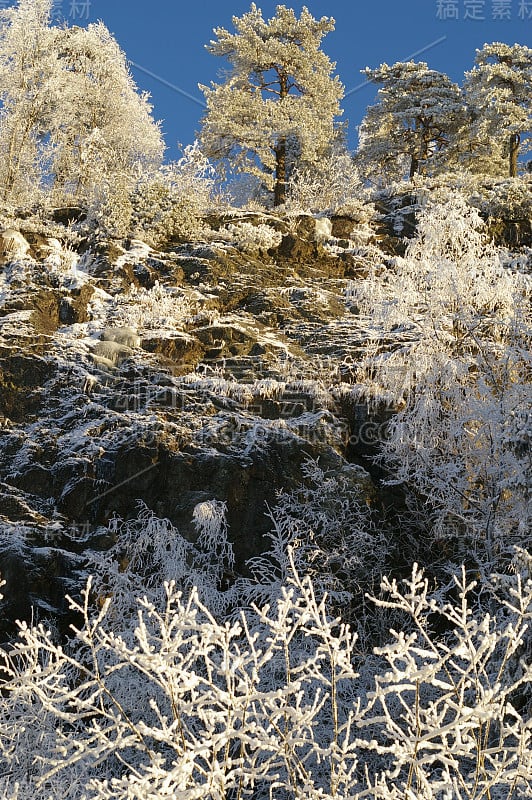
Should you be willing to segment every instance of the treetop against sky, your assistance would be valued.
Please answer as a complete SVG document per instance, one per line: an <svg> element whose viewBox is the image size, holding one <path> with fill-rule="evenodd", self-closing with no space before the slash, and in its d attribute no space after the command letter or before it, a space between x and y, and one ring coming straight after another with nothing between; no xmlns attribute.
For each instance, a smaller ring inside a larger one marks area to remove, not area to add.
<svg viewBox="0 0 532 800"><path fill-rule="evenodd" d="M374 102L377 87L368 83L360 71L367 67L375 68L380 64L413 59L427 62L430 68L446 72L453 81L462 82L464 72L472 68L476 50L491 41L529 44L532 37L532 0L385 0L347 3L343 0L309 0L308 7L314 17L331 16L336 20L335 30L324 40L324 50L336 65L336 70L346 89L346 96L343 102L344 116L350 123L349 135L351 145L356 146L358 127L368 105ZM177 143L188 144L196 137L204 111L204 98L198 87L219 79L221 61L212 57L204 46L213 38L213 27L232 28L232 15L240 16L250 8L249 0L235 0L221 4L212 0L194 3L163 0L150 4L136 0L111 3L101 0L54 0L54 20L82 26L100 19L105 23L127 55L137 86L151 93L155 118L161 119L170 157L178 156ZM277 2L257 2L266 19L274 15ZM0 9L14 4L14 0L0 0ZM299 14L303 4L286 2Z"/></svg>

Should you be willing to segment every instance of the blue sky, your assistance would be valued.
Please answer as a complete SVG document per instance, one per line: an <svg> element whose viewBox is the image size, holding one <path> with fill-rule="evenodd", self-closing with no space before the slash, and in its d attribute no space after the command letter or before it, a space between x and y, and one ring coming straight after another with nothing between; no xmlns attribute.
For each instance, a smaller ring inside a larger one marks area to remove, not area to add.
<svg viewBox="0 0 532 800"><path fill-rule="evenodd" d="M446 72L456 81L461 81L464 71L472 67L476 48L491 40L532 45L532 0L309 0L306 4L314 17L331 16L336 19L336 30L323 39L323 49L337 65L336 69L348 93L343 103L344 119L349 120L350 144L356 146L356 129L375 94L375 86L362 86L361 68L412 58L428 62L430 67ZM178 157L177 143L190 144L200 126L202 96L197 84L216 81L223 62L206 52L204 45L213 37L212 29L217 26L232 28L231 17L248 11L252 1L178 0L55 0L56 11L71 24L83 25L100 18L114 35L132 63L132 72L139 87L151 93L155 118L162 120L169 157ZM256 1L266 18L273 16L277 3ZM300 12L302 3L284 3Z"/></svg>

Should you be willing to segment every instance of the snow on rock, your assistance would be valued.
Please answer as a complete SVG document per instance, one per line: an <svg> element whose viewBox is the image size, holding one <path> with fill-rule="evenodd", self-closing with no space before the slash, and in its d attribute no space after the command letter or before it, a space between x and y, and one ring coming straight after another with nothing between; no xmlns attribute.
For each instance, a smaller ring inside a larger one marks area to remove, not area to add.
<svg viewBox="0 0 532 800"><path fill-rule="evenodd" d="M127 326L122 327L111 328L106 328L102 333L101 339L105 342L113 342L131 348L135 348L140 347L141 339L137 332L134 328Z"/></svg>
<svg viewBox="0 0 532 800"><path fill-rule="evenodd" d="M0 233L0 257L6 260L11 260L22 259L26 257L30 249L30 244L22 234L17 230L9 228Z"/></svg>
<svg viewBox="0 0 532 800"><path fill-rule="evenodd" d="M346 424L334 399L343 378L327 360L347 355L356 337L353 317L344 301L346 258L324 257L315 243L297 263L265 253L252 257L235 249L204 244L190 244L162 254L135 239L120 257L84 255L87 271L74 273L52 268L44 248L65 253L53 243L41 242L40 262L10 260L0 272L0 383L0 419L10 419L0 440L0 488L7 479L25 501L2 507L11 529L41 519L30 548L56 544L75 555L101 539L101 528L115 514L135 518L138 499L190 536L193 507L215 497L226 504L237 567L258 553L271 526L264 509L273 504L280 489L299 485L302 462L312 456L334 471L345 466ZM294 237L314 237L315 220L309 216ZM57 574L71 575L75 565L65 562ZM320 220L322 236L330 235L329 220Z"/></svg>
<svg viewBox="0 0 532 800"><path fill-rule="evenodd" d="M332 223L330 219L326 217L320 217L315 219L315 235L317 241L326 241L332 237Z"/></svg>
<svg viewBox="0 0 532 800"><path fill-rule="evenodd" d="M132 348L113 340L104 340L94 344L92 349L93 355L97 358L105 360L116 366L133 354Z"/></svg>

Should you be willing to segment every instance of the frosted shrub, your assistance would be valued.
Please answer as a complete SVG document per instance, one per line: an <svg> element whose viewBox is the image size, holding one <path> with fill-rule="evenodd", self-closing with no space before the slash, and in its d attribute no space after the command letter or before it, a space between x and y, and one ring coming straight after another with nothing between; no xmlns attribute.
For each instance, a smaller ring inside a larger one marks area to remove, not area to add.
<svg viewBox="0 0 532 800"><path fill-rule="evenodd" d="M385 671L376 675L374 688L357 724L369 737L358 741L361 761L367 750L373 774L368 781L374 788L369 796L385 800L442 800L480 800L484 798L529 798L532 785L532 731L530 720L532 669L530 661L530 634L528 627L532 614L532 582L523 576L507 581L499 598L492 597L493 616L478 606L477 583L468 580L465 570L454 578L457 600L451 603L429 594L427 578L414 566L411 578L401 590L395 581L384 580L383 589L387 597L375 601L378 606L403 612L408 623L402 631L392 631L392 642L376 651L385 661ZM448 631L438 638L431 631L435 624ZM495 581L482 589L496 592L502 588Z"/></svg>
<svg viewBox="0 0 532 800"><path fill-rule="evenodd" d="M132 285L127 294L123 294L116 297L110 320L113 324L141 329L154 329L167 327L182 328L184 324L192 315L192 309L188 300L185 296L172 290L156 281L153 287L149 289Z"/></svg>
<svg viewBox="0 0 532 800"><path fill-rule="evenodd" d="M197 545L199 549L210 556L215 562L215 568L218 574L221 566L231 571L234 566L234 554L227 537L228 529L226 518L227 506L224 502L215 500L200 502L195 506L193 514L193 523L198 533Z"/></svg>
<svg viewBox="0 0 532 800"><path fill-rule="evenodd" d="M139 237L149 239L154 246L161 247L172 241L180 241L201 238L204 232L203 216L215 203L215 189L214 172L207 159L203 156L197 142L184 149L183 157L178 161L160 168L156 173L142 177L138 184L132 199L133 204L132 223L134 229Z"/></svg>
<svg viewBox="0 0 532 800"><path fill-rule="evenodd" d="M120 609L120 619L131 613L131 605L139 591L156 604L161 602L164 581L174 581L182 592L190 592L194 586L202 601L210 610L219 615L227 612L232 595L220 591L223 573L233 570L234 554L229 540L225 516L226 508L224 503L213 500L198 504L194 509L193 522L199 534L196 543L189 542L169 520L159 518L141 502L137 519L123 520L116 518L109 523L108 532L115 540L114 545L104 552L93 552L89 557L89 567L94 574L93 589L100 598L113 597L113 609Z"/></svg>
<svg viewBox="0 0 532 800"><path fill-rule="evenodd" d="M133 214L133 207L130 196L132 183L131 179L129 185L118 177L111 183L104 178L93 190L88 207L88 218L92 231L104 237L110 237L118 239L123 239L127 237L131 229Z"/></svg>
<svg viewBox="0 0 532 800"><path fill-rule="evenodd" d="M185 800L225 800L230 797L284 800L420 800L528 799L532 790L532 729L529 721L531 680L529 623L532 612L530 565L523 553L525 565L516 575L486 583L480 592L464 573L455 579L455 601L429 592L427 579L415 568L404 588L385 579L377 605L403 615L402 629L366 663L378 673L360 678L355 663L363 664L350 628L328 615L326 600L317 601L310 580L291 575L272 604L228 623L217 620L199 599L196 590L183 596L170 581L156 604L146 598L135 601L137 612L131 629L117 629L112 597L95 614L90 607L90 581L80 603L71 602L82 623L69 647L60 648L44 628L21 625L19 638L3 656L3 701L0 707L0 754L4 797L39 800L54 796L69 800L154 799L176 796ZM441 634L432 632L437 621Z"/></svg>
<svg viewBox="0 0 532 800"><path fill-rule="evenodd" d="M415 238L410 241L404 259L396 258L394 271L388 274L386 282L370 279L361 285L358 298L361 308L369 313L373 304L377 304L376 321L388 330L395 326L401 326L413 330L423 327L424 336L428 336L432 344L437 340L448 352L461 336L455 325L464 325L472 319L483 324L484 332L505 323L513 313L518 294L522 289L513 276L500 265L497 252L485 242L483 221L476 210L459 197L445 204L433 204L429 202L419 211Z"/></svg>
<svg viewBox="0 0 532 800"><path fill-rule="evenodd" d="M530 507L528 496L530 465L528 456L531 358L528 344L531 328L529 278L503 267L496 251L484 241L481 221L476 211L459 198L445 205L428 206L420 212L417 235L408 247L405 259L397 259L395 269L382 278L375 276L354 290L360 310L372 316L373 343L369 343L360 378L372 382L374 393L393 398L400 409L389 426L389 437L383 445L383 459L393 478L411 490L410 499L420 498L424 516L437 539L454 539L455 558L494 563L507 560L512 544L529 543Z"/></svg>
<svg viewBox="0 0 532 800"><path fill-rule="evenodd" d="M302 484L294 490L278 492L276 505L271 511L272 530L268 535L270 546L268 551L251 559L247 565L253 579L242 586L243 597L258 604L270 603L295 568L299 573L311 576L318 597L327 594L329 601L345 611L347 605L357 596L357 621L359 637L368 632L362 611L363 601L361 586L367 588L379 583L389 551L383 532L378 529L370 505L373 493L373 487L367 475L352 465L345 466L342 471L326 472L315 460L309 460L302 465Z"/></svg>
<svg viewBox="0 0 532 800"><path fill-rule="evenodd" d="M254 212L263 212L265 208L270 208L273 204L271 193L267 188L259 177L242 173L233 175L229 169L226 180L226 191L228 204L232 207Z"/></svg>
<svg viewBox="0 0 532 800"><path fill-rule="evenodd" d="M479 196L474 201L483 213L490 217L502 218L508 220L523 220L532 218L532 179L510 178L504 181L495 182L491 185L484 185L479 188Z"/></svg>
<svg viewBox="0 0 532 800"><path fill-rule="evenodd" d="M83 648L84 660L81 664L53 645L43 630L23 628L16 652L9 657L9 702L3 707L3 720L16 704L19 724L31 710L32 698L38 697L40 707L56 717L55 739L35 760L40 776L33 781L33 798L45 798L47 782L63 774L61 797L112 798L226 798L232 794L256 798L346 796L355 784L356 755L350 744L355 708L338 708L339 696L356 676L352 665L355 640L346 627L328 619L324 603L317 603L308 579L285 588L275 608L259 611L260 624L251 631L244 617L231 624L218 623L193 592L187 600L169 583L166 587L167 601L159 608L145 600L139 601L134 641L109 632L105 622L112 606L109 601L95 619L88 610L89 585L82 605L74 605L85 621L76 638ZM152 712L148 720L135 706L128 710L107 687L120 684L121 678L138 697L143 693ZM69 773L76 774L82 764L87 788L83 794L69 787ZM11 787L21 776L12 757ZM28 686L27 708L20 690L21 683ZM70 677L71 665L78 667L77 681Z"/></svg>
<svg viewBox="0 0 532 800"><path fill-rule="evenodd" d="M286 207L289 212L304 213L344 213L356 206L364 191L362 180L351 155L346 149L340 146L333 146L331 150L322 156L317 164L300 164L293 171L288 181Z"/></svg>
<svg viewBox="0 0 532 800"><path fill-rule="evenodd" d="M229 234L230 240L237 248L250 255L256 255L263 251L278 247L282 239L282 234L271 227L267 225L263 224L254 225L246 222L240 222L236 224L227 226L224 230Z"/></svg>

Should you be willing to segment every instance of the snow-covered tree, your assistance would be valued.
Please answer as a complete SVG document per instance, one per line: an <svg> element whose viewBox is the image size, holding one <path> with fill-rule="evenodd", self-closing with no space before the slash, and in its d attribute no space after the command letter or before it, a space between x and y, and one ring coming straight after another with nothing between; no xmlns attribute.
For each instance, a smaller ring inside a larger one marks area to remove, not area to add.
<svg viewBox="0 0 532 800"><path fill-rule="evenodd" d="M517 177L519 154L530 149L530 142L525 140L532 128L532 49L518 44L510 45L494 42L477 51L475 68L467 74L464 87L469 106L472 112L471 137L474 144L472 151L486 152L491 159L500 160L501 152L505 152L508 158L509 172L510 177Z"/></svg>
<svg viewBox="0 0 532 800"><path fill-rule="evenodd" d="M376 69L366 68L363 72L371 82L382 85L378 92L378 102L369 108L360 128L360 142L357 159L363 173L371 179L378 175L400 179L406 174L411 178L417 173L431 173L441 162L441 154L448 161L456 135L465 121L465 107L459 87L443 73L429 69L425 62L397 62L391 66L383 64Z"/></svg>
<svg viewBox="0 0 532 800"><path fill-rule="evenodd" d="M79 27L56 29L54 39L60 70L57 76L64 90L62 106L57 110L51 133L54 154L51 167L55 190L85 201L103 191L112 192L118 186L124 190L131 189L141 173L159 165L162 157L163 145L159 129L151 117L151 109L146 94L139 94L128 69L126 58L113 37L101 22L84 29Z"/></svg>
<svg viewBox="0 0 532 800"><path fill-rule="evenodd" d="M138 93L128 70L125 56L103 24L90 25L87 29L50 26L53 0L19 0L18 5L0 12L0 190L4 201L23 203L31 200L39 189L51 193L53 199L102 204L127 195L143 170L159 165L164 146L158 126L154 123L146 96Z"/></svg>
<svg viewBox="0 0 532 800"><path fill-rule="evenodd" d="M266 22L259 8L253 3L249 12L232 20L237 32L231 33L223 28L215 29L216 38L207 47L210 53L227 59L232 67L224 83L201 87L205 94L207 107L200 139L207 156L221 162L229 160L234 170L258 176L273 193L275 206L285 201L287 179L293 165L299 161L315 162L334 137L334 120L341 112L339 105L344 90L338 78L332 76L334 65L320 49L321 39L334 28L334 20L330 18L314 19L305 7L298 19L293 10L277 5L275 16Z"/></svg>
<svg viewBox="0 0 532 800"><path fill-rule="evenodd" d="M49 142L46 137L54 115L59 94L56 53L51 45L52 41L49 28L51 0L20 0L17 6L4 9L0 12L0 196L5 201L24 202L32 199L41 182L44 162L49 152Z"/></svg>
<svg viewBox="0 0 532 800"><path fill-rule="evenodd" d="M527 276L505 266L496 250L485 241L481 217L459 196L448 203L429 205L419 214L417 235L410 243L404 259L399 259L383 281L374 275L357 286L357 306L371 317L374 328L374 349L368 344L365 372L400 409L389 425L388 438L383 444L383 459L390 472L390 482L401 483L435 539L456 558L491 565L507 562L512 544L530 544L531 507L529 489L532 471L528 442L530 437L531 358L529 344L532 321L530 310L531 283ZM395 343L392 351L384 343L390 336Z"/></svg>

